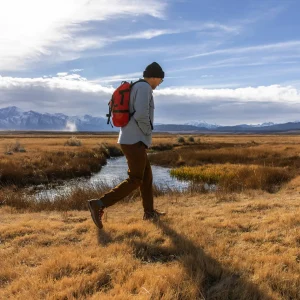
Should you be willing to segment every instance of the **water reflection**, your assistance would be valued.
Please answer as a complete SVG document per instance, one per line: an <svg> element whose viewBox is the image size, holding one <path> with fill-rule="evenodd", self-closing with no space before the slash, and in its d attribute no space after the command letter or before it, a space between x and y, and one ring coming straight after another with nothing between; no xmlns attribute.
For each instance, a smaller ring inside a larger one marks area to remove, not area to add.
<svg viewBox="0 0 300 300"><path fill-rule="evenodd" d="M120 157L116 158L109 159L107 165L104 166L100 172L94 175L90 179L90 183L93 183L101 181L108 184L113 181L119 180L121 181L127 178L127 170L128 168L125 157ZM154 184L162 188L162 189L167 188L175 188L180 190L184 189L188 187L188 181L180 181L175 178L171 177L169 172L170 168L163 167L152 165L153 178Z"/></svg>
<svg viewBox="0 0 300 300"><path fill-rule="evenodd" d="M100 172L94 174L89 178L82 178L71 180L66 181L63 185L57 186L54 188L49 188L41 187L41 190L36 193L36 198L40 199L44 198L53 199L58 195L71 192L75 187L86 186L84 185L94 186L106 184L109 187L113 187L119 183L123 180L127 178L127 172L128 168L126 159L123 155L122 157L112 158L107 160L107 164L103 166ZM180 181L175 178L171 177L169 172L170 168L163 167L152 165L153 179L154 184L161 190L175 189L181 191L186 190L189 186L189 181Z"/></svg>

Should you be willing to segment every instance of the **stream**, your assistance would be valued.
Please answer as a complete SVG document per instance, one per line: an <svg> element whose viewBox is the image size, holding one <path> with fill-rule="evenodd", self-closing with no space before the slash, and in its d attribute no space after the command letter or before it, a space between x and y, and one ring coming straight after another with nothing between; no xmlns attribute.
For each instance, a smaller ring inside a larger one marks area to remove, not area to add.
<svg viewBox="0 0 300 300"><path fill-rule="evenodd" d="M112 158L107 160L107 164L103 166L98 173L94 173L91 177L87 178L80 178L69 180L67 180L61 185L49 188L41 185L37 191L35 195L37 199L47 198L49 199L53 199L57 196L70 191L76 187L87 185L95 186L99 184L104 184L113 187L128 177L127 172L128 168L125 156L120 157ZM187 189L189 185L189 181L180 181L175 178L171 177L169 172L170 168L152 165L153 180L155 185L160 189L163 190L169 189L183 191Z"/></svg>

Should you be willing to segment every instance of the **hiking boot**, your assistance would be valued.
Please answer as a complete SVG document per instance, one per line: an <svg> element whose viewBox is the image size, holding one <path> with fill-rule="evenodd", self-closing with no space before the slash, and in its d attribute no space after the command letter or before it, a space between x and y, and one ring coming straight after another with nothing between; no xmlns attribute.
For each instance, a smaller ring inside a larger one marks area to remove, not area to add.
<svg viewBox="0 0 300 300"><path fill-rule="evenodd" d="M161 212L157 210L152 210L154 211L145 211L144 213L143 220L159 220L160 216L163 216L167 214L165 212Z"/></svg>
<svg viewBox="0 0 300 300"><path fill-rule="evenodd" d="M102 221L102 217L104 213L104 207L99 205L97 202L99 200L95 199L90 199L92 200L88 200L88 207L91 213L91 216L96 226L100 229L104 228L103 227Z"/></svg>

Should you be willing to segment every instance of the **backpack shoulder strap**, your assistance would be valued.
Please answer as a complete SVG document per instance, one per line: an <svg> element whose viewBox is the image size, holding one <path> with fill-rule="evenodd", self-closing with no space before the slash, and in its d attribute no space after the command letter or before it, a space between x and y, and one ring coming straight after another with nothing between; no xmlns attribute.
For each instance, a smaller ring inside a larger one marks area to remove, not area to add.
<svg viewBox="0 0 300 300"><path fill-rule="evenodd" d="M136 83L143 82L149 83L147 81L143 79L139 79L139 80L132 83L131 84L131 89Z"/></svg>

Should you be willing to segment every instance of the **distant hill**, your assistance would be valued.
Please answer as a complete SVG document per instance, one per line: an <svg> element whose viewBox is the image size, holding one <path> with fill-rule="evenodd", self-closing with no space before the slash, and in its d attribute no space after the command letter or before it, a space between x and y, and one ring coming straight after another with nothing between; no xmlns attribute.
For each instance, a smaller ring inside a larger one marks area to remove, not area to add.
<svg viewBox="0 0 300 300"><path fill-rule="evenodd" d="M201 131L208 132L212 131L207 128L203 127L199 127L192 125L174 124L161 124L159 125L155 125L154 127L154 131L171 132L178 132L182 131L189 132L196 132Z"/></svg>
<svg viewBox="0 0 300 300"><path fill-rule="evenodd" d="M246 125L246 124L231 126L221 126L212 129L208 128L200 127L189 125L179 125L171 124L159 125L155 126L155 131L164 131L184 132L219 133L265 133L284 132L295 131L300 130L300 122L290 122L288 123L280 124L276 124L268 126L265 125L261 126Z"/></svg>
<svg viewBox="0 0 300 300"><path fill-rule="evenodd" d="M48 113L39 113L31 110L26 112L15 106L12 106L0 109L0 130L34 130L39 131L43 130L54 131L119 131L119 128L114 127L114 128L107 124L107 119L100 117L94 117L90 115L78 116L70 116L60 113L56 113L52 114ZM283 132L296 131L300 130L300 122L290 122L282 124L276 124L271 122L255 125L242 124L233 126L223 126L215 124L210 124L203 121L192 121L185 124L154 124L154 132L184 132L219 133L262 133Z"/></svg>
<svg viewBox="0 0 300 300"><path fill-rule="evenodd" d="M60 113L51 114L47 113L39 113L34 111L30 111L26 112L14 106L13 106L0 109L0 130L46 130L69 131L106 131L119 130L115 128L114 129L107 125L107 119L99 117L94 117L89 115L85 115L81 117L75 116L68 116L64 114Z"/></svg>

